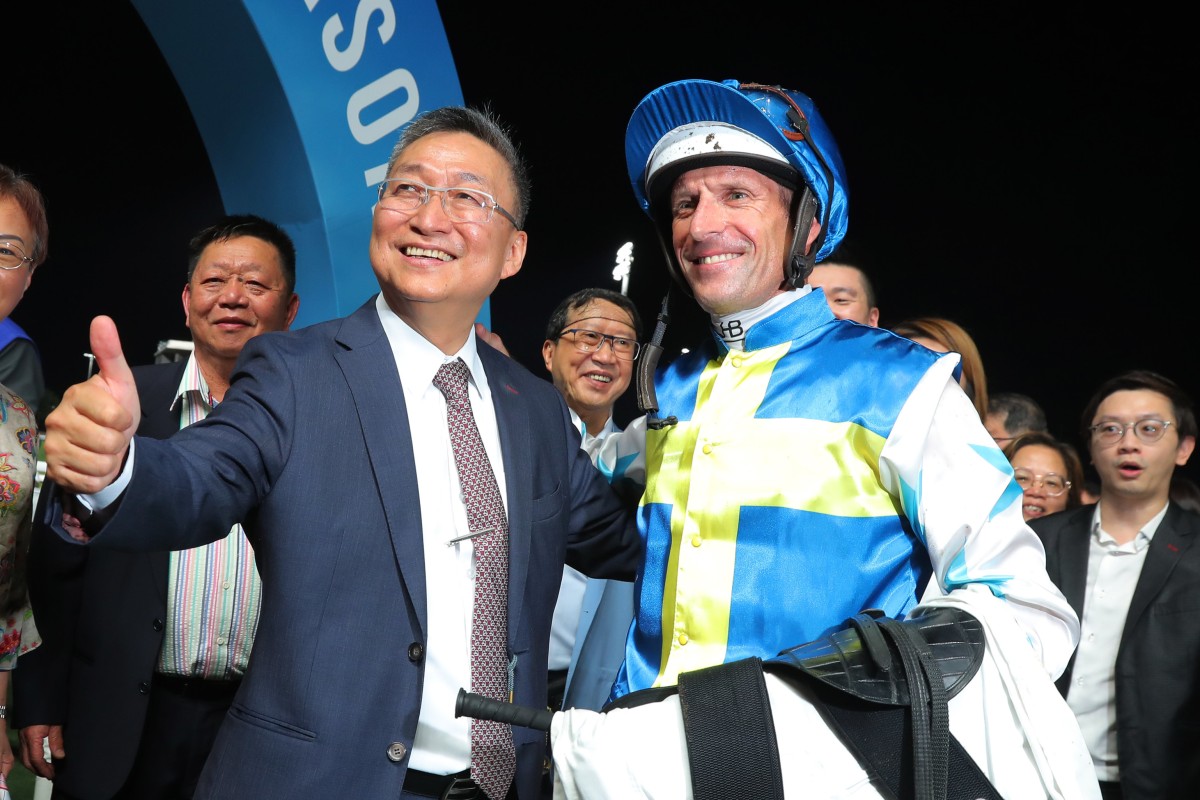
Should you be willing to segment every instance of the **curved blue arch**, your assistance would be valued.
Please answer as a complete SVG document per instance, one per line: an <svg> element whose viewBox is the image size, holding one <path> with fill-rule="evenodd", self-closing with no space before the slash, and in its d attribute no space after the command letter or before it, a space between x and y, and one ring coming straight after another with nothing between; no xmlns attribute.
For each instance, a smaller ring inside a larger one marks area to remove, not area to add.
<svg viewBox="0 0 1200 800"><path fill-rule="evenodd" d="M208 153L225 209L231 213L257 213L279 223L294 238L297 248L297 290L303 297L296 327L349 313L379 289L367 258L375 184L385 177L386 163L401 128L424 109L463 103L456 69L434 0L131 0L166 59L188 103ZM487 305L479 318L490 325Z"/></svg>

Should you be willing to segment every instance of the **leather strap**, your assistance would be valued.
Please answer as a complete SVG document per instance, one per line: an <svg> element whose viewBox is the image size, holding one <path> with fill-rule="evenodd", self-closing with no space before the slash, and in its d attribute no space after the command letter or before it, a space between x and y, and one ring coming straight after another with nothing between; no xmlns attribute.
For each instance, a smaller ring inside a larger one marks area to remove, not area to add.
<svg viewBox="0 0 1200 800"><path fill-rule="evenodd" d="M685 731L694 800L784 800L783 782L773 719L760 658L748 658L679 675L678 690Z"/></svg>

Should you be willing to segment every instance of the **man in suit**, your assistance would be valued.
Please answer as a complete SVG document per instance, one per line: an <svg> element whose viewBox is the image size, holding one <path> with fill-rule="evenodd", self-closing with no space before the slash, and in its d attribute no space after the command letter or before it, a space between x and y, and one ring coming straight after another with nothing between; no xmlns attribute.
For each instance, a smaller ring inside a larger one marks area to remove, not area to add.
<svg viewBox="0 0 1200 800"><path fill-rule="evenodd" d="M1194 797L1200 780L1200 593L1200 517L1169 500L1172 475L1189 460L1196 444L1197 424L1190 397L1171 379L1139 369L1105 381L1088 403L1082 417L1083 435L1101 484L1099 503L1033 520L1030 524L1045 542L1048 572L1082 620L1080 645L1057 684L1075 714L1089 746L1104 800L1163 800Z"/></svg>
<svg viewBox="0 0 1200 800"><path fill-rule="evenodd" d="M498 282L519 272L527 248L524 218L531 194L528 171L503 126L491 114L459 106L428 111L405 126L379 188L368 255L382 291L348 317L255 338L243 351L226 399L209 417L164 441L131 436L139 407L113 322L104 316L92 321L91 339L101 373L69 389L47 423L48 477L57 483L45 517L68 539L65 527L77 518L93 544L138 549L189 546L218 538L235 520L243 520L263 581L262 611L250 664L201 777L198 798L398 797L538 798L546 735L528 728L481 728L454 713L458 690L474 686L472 669L507 661L507 700L540 707L545 701L550 618L565 560L597 577L632 578L642 549L629 510L584 453L565 403L553 386L475 337L474 320ZM493 525L468 525L478 509L479 464L488 472L482 493L504 502ZM458 463L453 443L478 428L473 464ZM443 391L437 383L445 372L469 372L469 386ZM472 619L472 607L481 605L496 612L487 626ZM506 580L476 581L479 571L494 579L497 559L507 568ZM464 418L462 392L472 419L449 432L446 420ZM493 648L478 656L472 651L472 631ZM506 537L507 560L492 556Z"/></svg>
<svg viewBox="0 0 1200 800"><path fill-rule="evenodd" d="M81 547L62 541L37 518L29 565L30 589L38 604L46 647L33 652L13 688L24 764L37 775L54 781L53 797L80 800L189 798L247 665L258 619L261 589L251 548L239 524L222 540L189 550L136 553ZM207 415L226 395L237 357L252 336L289 328L298 310L299 296L294 293L296 250L288 234L272 222L254 215L229 215L202 230L189 242L187 280L181 295L186 323L192 334L193 352L186 360L136 367L132 372L142 412L137 434L162 440ZM53 761L45 760L43 742L48 742Z"/></svg>
<svg viewBox="0 0 1200 800"><path fill-rule="evenodd" d="M605 288L584 288L563 299L548 319L542 351L544 364L571 411L572 420L581 431L584 448L592 455L608 435L620 430L613 415L616 402L629 387L640 348L641 322L635 305L627 296ZM548 707L553 709L582 707L598 711L606 702L624 656L625 639L633 616L633 582L591 579L569 566L565 570L554 612L550 646ZM619 466L607 476L619 489L623 484ZM636 503L641 487L629 487L631 503Z"/></svg>

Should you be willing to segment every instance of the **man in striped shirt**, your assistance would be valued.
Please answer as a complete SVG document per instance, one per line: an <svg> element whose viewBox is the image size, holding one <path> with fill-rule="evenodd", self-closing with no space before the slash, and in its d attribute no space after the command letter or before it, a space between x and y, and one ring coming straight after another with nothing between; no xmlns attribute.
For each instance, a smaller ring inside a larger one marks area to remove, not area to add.
<svg viewBox="0 0 1200 800"><path fill-rule="evenodd" d="M54 781L54 797L80 800L190 798L217 732L246 668L257 625L261 591L252 550L239 524L222 540L189 550L147 554L70 546L41 526L39 512L29 566L32 601L46 611L45 650L13 689L24 764L38 775ZM188 359L134 369L143 414L137 433L161 438L202 419L223 399L242 348L253 336L290 327L300 304L295 291L295 248L288 234L273 223L253 215L226 216L192 238L182 300L194 347ZM43 756L45 742L53 760Z"/></svg>

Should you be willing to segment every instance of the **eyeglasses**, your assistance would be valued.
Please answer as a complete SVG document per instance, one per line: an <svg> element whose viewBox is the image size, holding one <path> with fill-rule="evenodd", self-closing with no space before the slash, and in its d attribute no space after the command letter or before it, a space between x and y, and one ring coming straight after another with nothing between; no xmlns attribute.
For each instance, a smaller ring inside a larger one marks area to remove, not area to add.
<svg viewBox="0 0 1200 800"><path fill-rule="evenodd" d="M598 352L605 342L608 342L614 355L624 360L635 360L640 352L641 344L636 340L604 334L586 329L566 329L559 334L559 338L569 338L578 351L586 353Z"/></svg>
<svg viewBox="0 0 1200 800"><path fill-rule="evenodd" d="M1115 444L1123 439L1127 430L1133 429L1138 439L1147 444L1156 442L1163 438L1167 429L1173 422L1155 419L1143 419L1135 422L1127 423L1112 421L1098 423L1088 428L1097 442L1106 445Z"/></svg>
<svg viewBox="0 0 1200 800"><path fill-rule="evenodd" d="M1023 490L1027 490L1035 484L1041 484L1047 495L1054 497L1059 496L1071 487L1072 482L1054 472L1038 475L1026 469L1015 469L1014 474L1014 479Z"/></svg>
<svg viewBox="0 0 1200 800"><path fill-rule="evenodd" d="M425 204L434 192L440 193L444 211L450 219L459 222L478 223L482 224L490 221L495 210L516 227L520 228L513 216L496 202L494 196L481 190L463 187L434 187L409 178L394 178L385 180L378 185L379 206L389 210L406 213L412 213Z"/></svg>
<svg viewBox="0 0 1200 800"><path fill-rule="evenodd" d="M7 270L14 270L26 264L32 265L33 259L25 255L24 249L16 242L4 240L0 240L0 269Z"/></svg>

